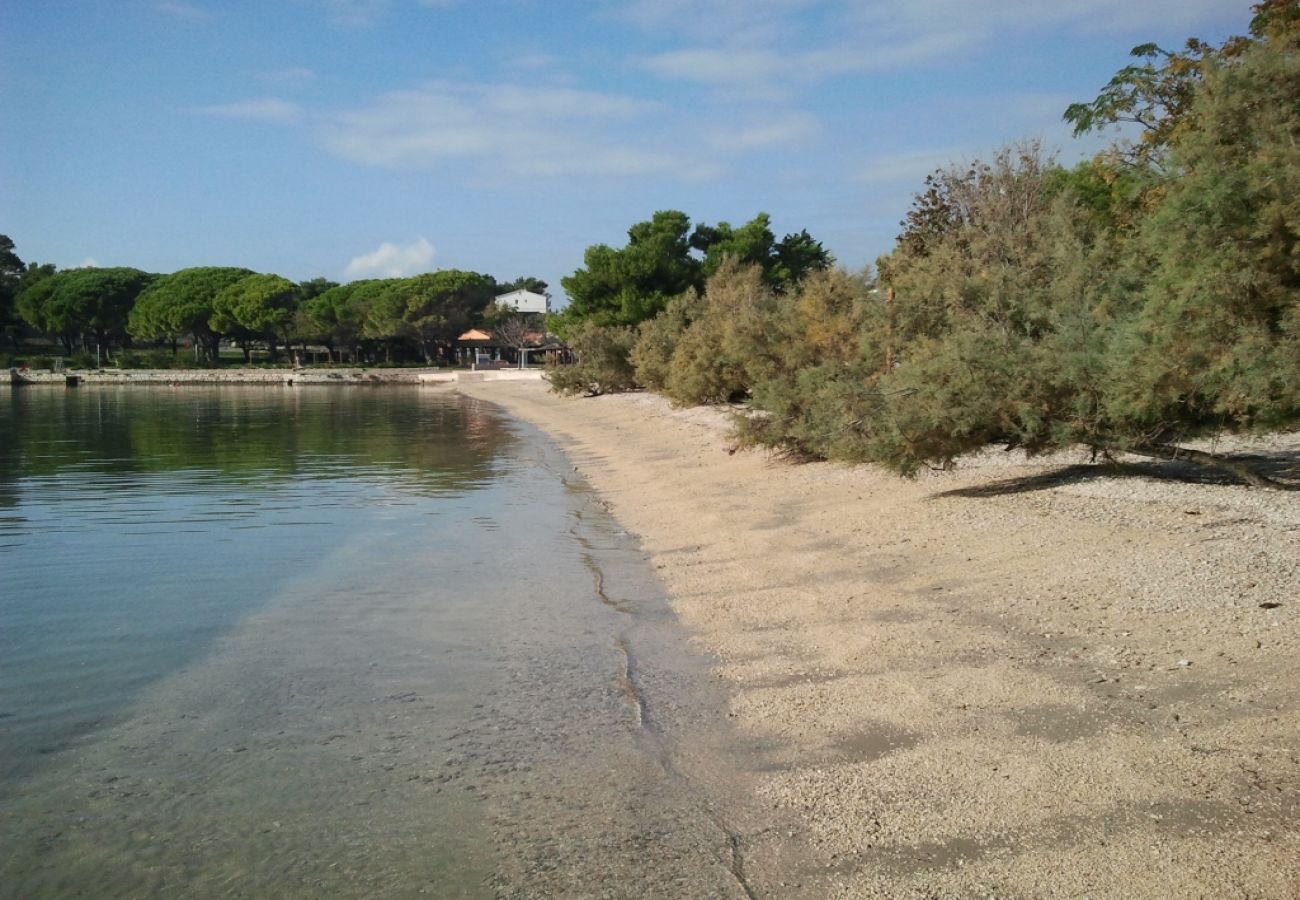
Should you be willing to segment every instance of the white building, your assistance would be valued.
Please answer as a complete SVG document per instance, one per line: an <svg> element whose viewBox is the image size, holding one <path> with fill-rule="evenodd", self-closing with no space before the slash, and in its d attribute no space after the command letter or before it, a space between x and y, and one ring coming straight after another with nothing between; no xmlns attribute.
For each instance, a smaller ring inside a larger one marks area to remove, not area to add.
<svg viewBox="0 0 1300 900"><path fill-rule="evenodd" d="M549 313L549 299L547 295L536 293L522 289L495 296L495 301L498 307L508 306L521 313Z"/></svg>

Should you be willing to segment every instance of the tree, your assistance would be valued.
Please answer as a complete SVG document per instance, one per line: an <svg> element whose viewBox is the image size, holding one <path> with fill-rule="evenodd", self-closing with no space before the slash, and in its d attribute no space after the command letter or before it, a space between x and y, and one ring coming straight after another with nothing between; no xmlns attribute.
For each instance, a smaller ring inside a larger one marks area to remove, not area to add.
<svg viewBox="0 0 1300 900"><path fill-rule="evenodd" d="M265 340L274 359L277 341L286 334L296 308L298 289L292 282L280 276L271 274L250 274L226 286L212 299L212 313L208 325L214 332L234 337L243 348L246 363L251 362L250 341Z"/></svg>
<svg viewBox="0 0 1300 900"><path fill-rule="evenodd" d="M881 286L895 298L873 334L878 349L863 355L881 360L874 396L859 427L861 455L908 474L925 465L948 465L958 456L996 442L1038 453L1080 443L1099 449L1115 448L1121 436L1100 399L1107 387L1106 351L1117 327L1128 320L1135 303L1107 231L1070 190L1063 190L1058 168L1031 144L1001 151L990 163L939 172L928 180L894 252L879 262Z"/></svg>
<svg viewBox="0 0 1300 900"><path fill-rule="evenodd" d="M776 241L766 212L737 228L724 221L714 227L701 223L692 230L689 218L679 211L663 211L629 229L629 242L624 248L614 249L602 244L589 247L584 257L585 266L561 281L571 302L563 313L553 318L552 327L563 335L575 322L588 320L601 324L635 325L653 318L665 309L671 299L692 288L701 291L707 278L719 270L726 259L758 266L768 284L779 291L794 285L811 273L831 266L832 257L804 231Z"/></svg>
<svg viewBox="0 0 1300 900"><path fill-rule="evenodd" d="M834 258L819 241L814 240L805 229L800 232L786 235L774 246L771 257L765 267L769 282L779 289L784 289L801 284L809 276L829 270L835 263Z"/></svg>
<svg viewBox="0 0 1300 900"><path fill-rule="evenodd" d="M1204 63L1218 51L1198 39L1190 39L1182 52L1167 51L1152 43L1138 45L1130 55L1145 62L1123 67L1091 102L1070 104L1063 117L1074 126L1075 136L1116 124L1126 123L1140 126L1138 142L1124 141L1113 146L1114 156L1132 165L1162 165L1170 143L1183 124L1201 79Z"/></svg>
<svg viewBox="0 0 1300 900"><path fill-rule="evenodd" d="M701 263L690 255L690 219L679 211L659 211L649 221L639 223L629 228L627 245L619 250L602 244L589 247L584 254L585 267L560 280L570 301L568 307L553 319L552 327L562 335L569 333L578 322L588 321L598 325L633 326L659 313L671 298L698 284Z"/></svg>
<svg viewBox="0 0 1300 900"><path fill-rule="evenodd" d="M354 355L363 329L364 311L359 302L354 301L369 285L375 284L375 280L367 279L334 286L303 302L302 309L310 325L322 335L327 347L332 351L337 351L340 364L345 349Z"/></svg>
<svg viewBox="0 0 1300 900"><path fill-rule="evenodd" d="M9 236L0 234L0 331L8 335L13 339L13 330L17 322L15 303L17 296L23 286L23 277L27 268L15 251L15 244Z"/></svg>
<svg viewBox="0 0 1300 900"><path fill-rule="evenodd" d="M106 351L122 343L127 336L126 327L129 314L138 296L157 277L133 268L117 267L113 268L85 268L66 270L38 281L19 296L18 309L25 321L39 331L58 336L69 351L79 342L84 348L89 337Z"/></svg>
<svg viewBox="0 0 1300 900"><path fill-rule="evenodd" d="M509 282L503 283L499 286L499 290L503 293L519 290L524 290L549 297L547 281L531 276L522 276Z"/></svg>
<svg viewBox="0 0 1300 900"><path fill-rule="evenodd" d="M491 277L477 273L458 270L441 270L396 281L392 286L392 297L388 301L403 327L418 343L426 363L431 363L449 348L457 336L474 322L491 302L499 287Z"/></svg>
<svg viewBox="0 0 1300 900"><path fill-rule="evenodd" d="M214 364L219 363L219 345L221 334L213 329L210 323L214 313L213 302L222 291L253 273L249 269L228 267L197 267L181 270L158 279L138 297L128 319L127 330L136 339L166 339L173 343L185 336L190 336L206 358Z"/></svg>
<svg viewBox="0 0 1300 900"><path fill-rule="evenodd" d="M561 394L590 396L634 390L637 386L630 354L636 339L635 330L626 326L601 326L589 321L576 323L568 343L575 357L574 363L548 366L545 376L553 391Z"/></svg>
<svg viewBox="0 0 1300 900"><path fill-rule="evenodd" d="M758 266L767 284L777 290L788 289L796 285L811 273L829 268L834 262L827 250L804 230L796 234L788 234L777 242L770 226L770 216L761 212L755 218L738 228L732 228L729 223L721 222L716 226L698 225L691 237L691 246L704 254L702 273L706 278L717 272L726 260L733 260L740 264Z"/></svg>
<svg viewBox="0 0 1300 900"><path fill-rule="evenodd" d="M1176 442L1215 430L1249 431L1289 426L1300 418L1300 13L1290 2L1259 4L1250 41L1203 63L1202 81L1183 114L1184 124L1170 139L1170 163L1175 174L1167 183L1163 201L1143 225L1140 249L1155 263L1143 293L1143 306L1115 350L1115 388L1106 399L1111 416L1125 424L1128 448L1161 456L1192 456Z"/></svg>
<svg viewBox="0 0 1300 900"><path fill-rule="evenodd" d="M515 350L519 367L523 369L526 359L525 350L534 345L537 332L532 322L524 315L514 315L498 319L493 327L493 334L497 341Z"/></svg>

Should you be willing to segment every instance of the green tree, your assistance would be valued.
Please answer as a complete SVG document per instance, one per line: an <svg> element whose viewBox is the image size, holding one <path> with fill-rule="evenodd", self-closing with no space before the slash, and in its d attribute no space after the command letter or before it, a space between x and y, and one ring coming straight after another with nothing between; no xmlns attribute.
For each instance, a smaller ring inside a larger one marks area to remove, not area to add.
<svg viewBox="0 0 1300 900"><path fill-rule="evenodd" d="M26 322L38 330L59 337L68 351L78 344L87 349L89 339L108 352L127 338L126 326L129 314L138 296L157 277L133 268L116 267L112 268L85 268L66 270L38 281L19 295L18 310Z"/></svg>
<svg viewBox="0 0 1300 900"><path fill-rule="evenodd" d="M1292 425L1300 418L1300 23L1294 4L1271 3L1258 5L1250 41L1203 63L1202 80L1170 145L1171 176L1160 205L1143 225L1141 249L1154 264L1139 313L1117 347L1108 410L1125 425L1127 448L1162 455L1190 455L1175 442L1216 430L1260 430Z"/></svg>
<svg viewBox="0 0 1300 900"><path fill-rule="evenodd" d="M157 279L137 299L128 319L127 328L132 337L143 340L162 339L175 343L183 337L191 337L206 359L213 364L219 363L219 345L221 334L211 326L216 298L222 291L253 273L249 269L228 267L198 267L180 270Z"/></svg>
<svg viewBox="0 0 1300 900"><path fill-rule="evenodd" d="M297 306L298 287L288 280L275 274L250 274L222 289L213 299L209 326L214 332L230 336L238 341L245 354L245 363L251 362L251 342L259 340L265 341L274 360L276 354L277 342L285 337Z"/></svg>
<svg viewBox="0 0 1300 900"><path fill-rule="evenodd" d="M770 215L760 212L754 219L737 228L723 221L716 226L698 225L691 237L691 246L703 254L702 275L707 277L717 272L726 259L734 260L742 265L758 266L766 282L775 289L784 290L796 285L811 273L829 268L834 261L830 254L804 230L796 234L788 234L778 242L770 226Z"/></svg>
<svg viewBox="0 0 1300 900"><path fill-rule="evenodd" d="M566 336L578 322L588 321L598 325L633 326L660 313L671 298L698 284L701 263L691 255L689 218L679 211L661 211L655 213L650 221L638 223L628 230L628 245L618 250L602 244L589 247L584 254L584 266L560 281L569 299L569 306L552 320L552 328Z"/></svg>
<svg viewBox="0 0 1300 900"><path fill-rule="evenodd" d="M303 302L302 308L311 328L322 337L328 349L338 354L338 362L343 362L344 351L356 357L363 327L364 311L359 302L354 302L354 296L360 294L368 286L374 284L375 280L367 279L334 286Z"/></svg>
<svg viewBox="0 0 1300 900"><path fill-rule="evenodd" d="M400 324L399 333L409 334L418 345L426 363L431 363L440 358L447 358L447 352L458 335L480 318L499 290L494 278L477 273L458 270L442 270L396 281L392 287L392 298L387 301Z"/></svg>
<svg viewBox="0 0 1300 900"><path fill-rule="evenodd" d="M996 442L1037 453L1081 443L1100 449L1115 448L1120 433L1100 402L1107 387L1106 348L1135 305L1125 269L1114 261L1115 244L1099 216L1089 213L1052 163L1033 144L1001 151L991 163L940 172L930 179L894 252L879 262L886 303L884 320L872 331L876 350L864 355L881 360L874 402L860 429L863 455L907 474L924 465L947 465L960 455Z"/></svg>
<svg viewBox="0 0 1300 900"><path fill-rule="evenodd" d="M26 267L15 251L15 245L11 238L0 233L0 331L12 337L16 319L15 303Z"/></svg>
<svg viewBox="0 0 1300 900"><path fill-rule="evenodd" d="M715 226L700 223L692 230L690 220L682 211L659 211L649 221L636 224L629 231L629 244L618 250L602 244L589 247L584 257L585 266L561 281L571 303L562 313L552 318L552 327L562 335L578 321L635 326L663 312L671 299L692 288L701 291L707 278L719 270L726 259L758 266L769 285L782 291L811 273L829 267L834 259L805 231L776 240L770 226L770 217L763 212L737 229L724 221Z"/></svg>

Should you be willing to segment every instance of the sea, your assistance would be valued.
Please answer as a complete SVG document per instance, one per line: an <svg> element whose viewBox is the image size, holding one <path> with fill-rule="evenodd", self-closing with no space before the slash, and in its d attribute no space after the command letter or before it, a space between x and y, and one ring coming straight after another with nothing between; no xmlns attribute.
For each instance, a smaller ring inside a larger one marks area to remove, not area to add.
<svg viewBox="0 0 1300 900"><path fill-rule="evenodd" d="M725 697L671 610L641 545L612 518L572 463L545 436L490 404L432 387L28 386L0 392L0 860L0 897L750 897L735 799L746 792L734 762L743 751L726 729Z"/></svg>

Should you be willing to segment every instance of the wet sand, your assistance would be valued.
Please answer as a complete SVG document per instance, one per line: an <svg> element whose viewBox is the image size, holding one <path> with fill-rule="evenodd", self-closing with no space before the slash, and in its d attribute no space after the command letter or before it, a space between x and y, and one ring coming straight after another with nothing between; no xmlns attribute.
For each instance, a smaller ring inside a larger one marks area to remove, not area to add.
<svg viewBox="0 0 1300 900"><path fill-rule="evenodd" d="M712 659L726 692L729 722L751 746L766 748L752 788L757 811L738 835L757 896L862 897L1298 897L1300 887L1300 495L1104 472L1072 456L1032 461L1002 451L978 455L954 471L905 481L867 467L790 463L730 447L724 412L674 409L652 394L566 401L532 383L459 387L547 430L652 559L677 615ZM1279 475L1294 480L1300 434L1274 438L1266 445ZM784 879L780 851L794 847L807 861Z"/></svg>

